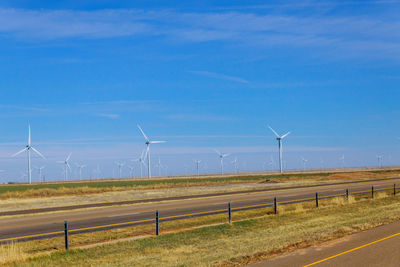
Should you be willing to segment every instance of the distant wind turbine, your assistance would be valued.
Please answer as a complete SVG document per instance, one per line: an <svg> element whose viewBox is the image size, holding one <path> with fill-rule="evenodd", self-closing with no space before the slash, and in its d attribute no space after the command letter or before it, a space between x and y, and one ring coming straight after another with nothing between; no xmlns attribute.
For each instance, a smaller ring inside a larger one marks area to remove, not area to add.
<svg viewBox="0 0 400 267"><path fill-rule="evenodd" d="M125 164L126 163L116 162L115 162L118 167L119 173L119 178L121 178L122 170L122 169Z"/></svg>
<svg viewBox="0 0 400 267"><path fill-rule="evenodd" d="M161 168L163 167L161 163L160 158L158 158L158 161L155 167L159 168L158 169L158 176L161 176Z"/></svg>
<svg viewBox="0 0 400 267"><path fill-rule="evenodd" d="M79 178L81 181L82 177L82 169L86 167L86 165L82 165L76 164L77 167L79 171Z"/></svg>
<svg viewBox="0 0 400 267"><path fill-rule="evenodd" d="M199 168L201 161L202 160L194 160L195 164L196 164L197 176L199 176Z"/></svg>
<svg viewBox="0 0 400 267"><path fill-rule="evenodd" d="M306 164L308 161L308 160L302 157L301 159L303 164L303 171L307 170L306 169Z"/></svg>
<svg viewBox="0 0 400 267"><path fill-rule="evenodd" d="M150 146L151 144L164 143L167 141L151 141L146 135L142 129L139 125L137 125L140 131L145 139L146 148L146 152L145 157L147 156L147 160L148 174L148 179L152 178L151 177L151 167Z"/></svg>
<svg viewBox="0 0 400 267"><path fill-rule="evenodd" d="M64 165L64 180L67 181L68 177L68 170L72 171L71 170L71 168L69 164L69 161L71 157L72 153L70 153L64 161L57 161L57 163L65 164Z"/></svg>
<svg viewBox="0 0 400 267"><path fill-rule="evenodd" d="M385 156L382 155L378 155L376 156L378 160L378 164L379 168L382 168L383 157Z"/></svg>
<svg viewBox="0 0 400 267"><path fill-rule="evenodd" d="M130 171L130 176L132 179L133 175L134 167L132 166L127 166Z"/></svg>
<svg viewBox="0 0 400 267"><path fill-rule="evenodd" d="M33 167L38 170L39 176L39 181L42 181L42 171L45 167L46 166L43 166L39 167Z"/></svg>
<svg viewBox="0 0 400 267"><path fill-rule="evenodd" d="M28 181L30 185L32 181L31 172L31 166L30 151L31 149L38 155L44 159L46 158L37 150L33 147L31 145L31 134L30 125L28 125L28 143L25 148L18 152L12 155L12 157L14 157L24 152L25 151L27 151L28 167Z"/></svg>
<svg viewBox="0 0 400 267"><path fill-rule="evenodd" d="M279 148L279 161L280 173L284 172L283 171L283 167L282 154L282 140L291 133L289 132L281 136L277 134L277 132L269 126L268 127L275 135L278 142Z"/></svg>
<svg viewBox="0 0 400 267"><path fill-rule="evenodd" d="M224 158L229 156L231 154L224 154L215 149L215 151L218 155L220 159L221 169L221 175L225 174L224 173L224 161L223 163Z"/></svg>
<svg viewBox="0 0 400 267"><path fill-rule="evenodd" d="M345 160L345 155L343 154L339 159L342 163L342 168L344 168Z"/></svg>
<svg viewBox="0 0 400 267"><path fill-rule="evenodd" d="M132 160L132 161L137 162L139 163L140 167L140 178L144 177L143 176L143 168L141 167L145 166L146 167L144 160L144 156L145 150L143 150L141 156L137 159Z"/></svg>
<svg viewBox="0 0 400 267"><path fill-rule="evenodd" d="M236 156L235 158L231 163L234 165L235 173L238 174L238 160Z"/></svg>

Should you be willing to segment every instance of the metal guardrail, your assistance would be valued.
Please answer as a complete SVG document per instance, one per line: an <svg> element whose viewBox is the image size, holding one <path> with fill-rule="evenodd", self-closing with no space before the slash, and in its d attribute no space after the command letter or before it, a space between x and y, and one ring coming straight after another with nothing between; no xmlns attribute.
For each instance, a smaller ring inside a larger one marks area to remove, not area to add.
<svg viewBox="0 0 400 267"><path fill-rule="evenodd" d="M226 213L228 213L229 222L232 222L232 212L274 207L274 213L277 214L277 205L287 205L315 201L318 208L319 200L329 199L337 197L347 197L353 195L359 195L370 194L371 198L374 198L374 193L384 191L393 190L393 195L396 195L397 191L396 185L394 183L393 187L376 189L373 185L370 190L357 191L349 193L349 189L345 189L345 193L326 195L319 196L317 192L315 197L306 198L282 201L277 201L276 196L273 201L273 202L251 205L235 207L231 207L231 202L227 203L227 208L207 211L160 217L157 209L155 218L131 221L102 225L78 228L72 229L68 229L68 222L64 221L64 230L43 233L14 237L0 239L0 243L6 243L14 241L19 241L35 239L35 238L42 239L46 239L64 235L65 237L65 248L68 249L68 236L72 234L84 233L112 229L116 229L143 223L156 223L156 235L159 235L159 226L161 222L183 219L186 219L194 217L201 217Z"/></svg>

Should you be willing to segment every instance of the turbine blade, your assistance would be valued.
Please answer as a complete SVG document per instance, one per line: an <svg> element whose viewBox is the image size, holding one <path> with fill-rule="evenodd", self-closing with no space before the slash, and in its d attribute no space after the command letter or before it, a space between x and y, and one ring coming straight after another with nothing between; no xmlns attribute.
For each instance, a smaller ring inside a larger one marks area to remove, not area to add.
<svg viewBox="0 0 400 267"><path fill-rule="evenodd" d="M67 161L66 165L71 172L71 168L68 162Z"/></svg>
<svg viewBox="0 0 400 267"><path fill-rule="evenodd" d="M162 143L166 143L166 141L151 141L150 144Z"/></svg>
<svg viewBox="0 0 400 267"><path fill-rule="evenodd" d="M274 129L272 129L268 124L268 128L276 135L276 137L280 138L280 136L276 133Z"/></svg>
<svg viewBox="0 0 400 267"><path fill-rule="evenodd" d="M141 125L137 125L139 129L144 137L146 141L149 141L149 139L144 132L140 126Z"/></svg>
<svg viewBox="0 0 400 267"><path fill-rule="evenodd" d="M37 150L33 147L30 148L37 154L44 159L46 158Z"/></svg>
<svg viewBox="0 0 400 267"><path fill-rule="evenodd" d="M30 147L31 143L31 135L30 124L28 124L28 144Z"/></svg>
<svg viewBox="0 0 400 267"><path fill-rule="evenodd" d="M282 139L289 135L291 132L289 132L285 134L280 138Z"/></svg>
<svg viewBox="0 0 400 267"><path fill-rule="evenodd" d="M27 148L25 148L20 151L12 155L12 157L14 157L18 155L27 150Z"/></svg>
<svg viewBox="0 0 400 267"><path fill-rule="evenodd" d="M66 162L68 162L72 154L71 152L66 159Z"/></svg>
<svg viewBox="0 0 400 267"><path fill-rule="evenodd" d="M222 154L216 149L213 150L217 153L217 154L221 156Z"/></svg>

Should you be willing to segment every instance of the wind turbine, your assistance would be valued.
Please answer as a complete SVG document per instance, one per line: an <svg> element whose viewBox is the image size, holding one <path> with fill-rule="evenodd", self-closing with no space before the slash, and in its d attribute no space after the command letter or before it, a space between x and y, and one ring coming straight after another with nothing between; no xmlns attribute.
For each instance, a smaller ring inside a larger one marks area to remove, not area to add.
<svg viewBox="0 0 400 267"><path fill-rule="evenodd" d="M275 163L271 154L270 159L270 160L268 164L269 165L271 166L271 169L272 171L275 165Z"/></svg>
<svg viewBox="0 0 400 267"><path fill-rule="evenodd" d="M125 163L118 162L114 162L117 164L119 172L119 178L121 178L122 168L125 164Z"/></svg>
<svg viewBox="0 0 400 267"><path fill-rule="evenodd" d="M344 153L339 159L342 163L342 168L344 168L345 157Z"/></svg>
<svg viewBox="0 0 400 267"><path fill-rule="evenodd" d="M230 155L231 154L224 154L215 149L215 152L219 155L221 167L221 175L225 174L224 173L224 166L223 162L224 158Z"/></svg>
<svg viewBox="0 0 400 267"><path fill-rule="evenodd" d="M31 145L31 134L30 125L28 125L28 143L25 148L11 156L14 157L24 152L25 151L27 151L28 167L28 181L30 185L32 181L31 172L31 166L30 151L31 149L38 155L44 159L46 158L37 150L33 147Z"/></svg>
<svg viewBox="0 0 400 267"><path fill-rule="evenodd" d="M231 162L234 166L235 170L235 173L238 174L238 160L236 156L235 159Z"/></svg>
<svg viewBox="0 0 400 267"><path fill-rule="evenodd" d="M161 176L161 171L162 165L159 157L158 160L158 161L155 167L159 168L158 169L158 176Z"/></svg>
<svg viewBox="0 0 400 267"><path fill-rule="evenodd" d="M165 143L167 141L151 141L146 135L142 129L139 125L137 125L142 134L145 139L146 149L146 153L144 157L148 156L147 157L147 161L148 173L148 179L152 178L151 177L151 163L150 158L151 160L150 153L150 145L153 144L161 143Z"/></svg>
<svg viewBox="0 0 400 267"><path fill-rule="evenodd" d="M42 181L42 170L46 167L44 166L40 167L33 167L38 170L39 176L39 181Z"/></svg>
<svg viewBox="0 0 400 267"><path fill-rule="evenodd" d="M382 168L383 157L385 156L382 155L378 155L376 156L378 160L378 164L379 168Z"/></svg>
<svg viewBox="0 0 400 267"><path fill-rule="evenodd" d="M70 153L64 161L57 161L57 163L61 163L64 164L64 180L67 181L68 177L68 168L71 172L71 168L69 164L70 156L71 158L72 153Z"/></svg>
<svg viewBox="0 0 400 267"><path fill-rule="evenodd" d="M143 171L142 167L144 166L146 167L144 160L144 154L145 150L143 150L141 156L137 159L132 160L132 161L137 162L139 163L140 167L140 177L141 179L143 175Z"/></svg>
<svg viewBox="0 0 400 267"><path fill-rule="evenodd" d="M199 168L201 161L202 160L194 160L195 164L196 164L197 176L199 176Z"/></svg>
<svg viewBox="0 0 400 267"><path fill-rule="evenodd" d="M291 133L289 132L281 136L279 136L269 125L268 127L275 135L278 142L279 148L279 159L280 173L284 172L283 171L282 152L282 140Z"/></svg>
<svg viewBox="0 0 400 267"><path fill-rule="evenodd" d="M82 177L82 169L86 167L86 165L83 165L75 164L76 166L79 170L79 178L81 181Z"/></svg>
<svg viewBox="0 0 400 267"><path fill-rule="evenodd" d="M308 161L308 160L302 157L301 159L303 164L303 171L307 170L306 169L306 164Z"/></svg>
<svg viewBox="0 0 400 267"><path fill-rule="evenodd" d="M134 167L132 166L127 166L130 171L130 176L132 179L133 175Z"/></svg>

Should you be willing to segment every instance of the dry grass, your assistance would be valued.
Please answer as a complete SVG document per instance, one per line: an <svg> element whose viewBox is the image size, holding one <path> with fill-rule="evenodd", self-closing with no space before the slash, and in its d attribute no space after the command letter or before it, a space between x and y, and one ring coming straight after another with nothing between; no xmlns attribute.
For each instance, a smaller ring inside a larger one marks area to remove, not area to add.
<svg viewBox="0 0 400 267"><path fill-rule="evenodd" d="M10 243L12 244L1 246L0 249L0 264L15 263L22 262L26 260L28 255L24 253L21 245L13 243Z"/></svg>
<svg viewBox="0 0 400 267"><path fill-rule="evenodd" d="M319 209L314 208L315 202L298 203L279 207L279 216L272 215L272 208L238 212L232 213L235 221L232 225L226 224L227 216L226 214L161 223L162 236L96 246L82 250L77 248L85 245L116 240L141 235L154 235L154 225L140 226L71 236L71 246L76 248L68 252L62 252L63 238L56 238L22 243L12 249L6 249L19 265L38 266L68 266L72 265L85 266L110 266L114 265L127 266L175 266L179 265L192 266L229 265L239 265L268 257L272 254L324 241L400 219L400 204L395 197L389 197L390 193L378 192L374 200L361 196L345 198L337 198L321 200ZM26 258L51 250L59 252L32 258ZM193 229L206 224L218 225ZM192 229L188 231L181 231L185 229Z"/></svg>
<svg viewBox="0 0 400 267"><path fill-rule="evenodd" d="M39 198L45 198L59 196L73 195L77 196L81 195L98 194L106 192L117 192L129 190L147 190L177 188L202 187L229 185L261 184L266 182L271 183L285 183L296 182L297 184L315 182L338 181L356 179L383 178L392 177L400 177L400 170L396 169L391 170L355 171L324 173L296 173L279 175L273 174L232 176L222 177L216 176L212 177L190 178L179 178L146 180L126 180L83 182L53 183L29 185L4 185L0 186L0 199Z"/></svg>

